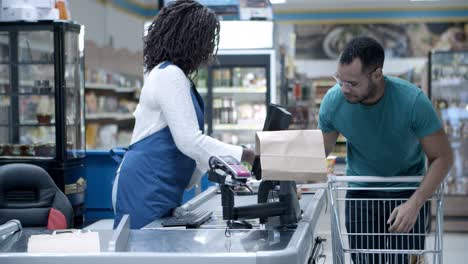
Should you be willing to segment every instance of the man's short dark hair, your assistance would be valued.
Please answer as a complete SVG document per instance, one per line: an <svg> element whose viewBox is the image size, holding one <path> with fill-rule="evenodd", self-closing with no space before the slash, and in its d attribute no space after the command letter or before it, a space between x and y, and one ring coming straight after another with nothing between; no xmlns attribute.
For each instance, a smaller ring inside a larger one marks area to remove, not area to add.
<svg viewBox="0 0 468 264"><path fill-rule="evenodd" d="M384 61L385 56L383 48L375 39L364 36L353 38L347 45L346 45L340 56L339 61L340 64L350 64L355 58L359 58L362 64L362 72L369 70L374 69L378 67L383 67Z"/></svg>

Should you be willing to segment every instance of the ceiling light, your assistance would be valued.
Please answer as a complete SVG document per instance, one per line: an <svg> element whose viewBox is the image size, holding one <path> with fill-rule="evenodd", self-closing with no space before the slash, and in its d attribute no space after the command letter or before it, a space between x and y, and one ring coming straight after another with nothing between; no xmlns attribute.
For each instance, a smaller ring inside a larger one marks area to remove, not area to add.
<svg viewBox="0 0 468 264"><path fill-rule="evenodd" d="M286 3L286 0L270 0L271 4L282 4Z"/></svg>

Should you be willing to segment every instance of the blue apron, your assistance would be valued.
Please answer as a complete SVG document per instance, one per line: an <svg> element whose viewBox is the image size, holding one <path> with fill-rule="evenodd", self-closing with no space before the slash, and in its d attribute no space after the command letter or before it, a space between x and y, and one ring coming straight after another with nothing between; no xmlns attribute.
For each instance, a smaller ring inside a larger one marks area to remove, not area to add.
<svg viewBox="0 0 468 264"><path fill-rule="evenodd" d="M130 214L131 229L139 229L159 218L170 215L172 209L180 205L182 201L184 191L187 186L196 167L196 162L191 158L182 153L177 147L168 127L166 127L161 130L129 146L128 150L125 154L124 160L120 168L117 191L114 226L115 228L124 214ZM191 95L197 118L200 130L204 132L204 105L203 100L192 82L191 89ZM167 67L170 63L166 62L159 66L161 69Z"/></svg>

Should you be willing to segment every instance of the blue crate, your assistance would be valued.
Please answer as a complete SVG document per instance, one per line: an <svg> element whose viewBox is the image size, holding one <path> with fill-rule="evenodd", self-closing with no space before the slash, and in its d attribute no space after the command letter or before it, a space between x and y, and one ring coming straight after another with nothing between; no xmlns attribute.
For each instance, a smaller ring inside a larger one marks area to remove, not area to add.
<svg viewBox="0 0 468 264"><path fill-rule="evenodd" d="M109 151L99 150L87 150L85 161L86 176L87 182L87 187L85 200L86 208L86 225L101 219L113 218L114 216L111 196L113 183L115 178L115 174L118 168L118 164L110 156ZM183 204L195 196L196 192L195 187L190 190L185 191L183 198ZM208 181L206 174L202 179L201 184L201 190L203 191L214 184ZM118 150L117 154L123 155L124 151Z"/></svg>

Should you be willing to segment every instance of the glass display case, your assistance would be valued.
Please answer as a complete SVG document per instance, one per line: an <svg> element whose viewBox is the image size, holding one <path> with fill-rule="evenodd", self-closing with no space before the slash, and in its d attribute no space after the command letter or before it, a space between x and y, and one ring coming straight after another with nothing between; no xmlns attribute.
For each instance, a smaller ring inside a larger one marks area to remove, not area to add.
<svg viewBox="0 0 468 264"><path fill-rule="evenodd" d="M274 102L275 95L274 64L274 50L219 50L216 61L207 68L199 71L195 80L197 88L205 102L206 130L208 134L226 143L253 147L255 140L255 132L262 130L266 114L267 103Z"/></svg>
<svg viewBox="0 0 468 264"><path fill-rule="evenodd" d="M468 195L468 51L438 51L429 53L429 61L430 69L429 71L430 89L429 89L433 103L443 123L446 132L449 138L454 154L454 163L448 177L448 189L450 193Z"/></svg>
<svg viewBox="0 0 468 264"><path fill-rule="evenodd" d="M83 160L85 155L84 122L84 83L83 68L84 58L82 25L66 22L42 21L38 22L0 22L0 150L0 164L23 162L31 163L41 166L49 172L56 183L68 196L79 192L66 193L71 189L78 190L77 181L82 185L84 175Z"/></svg>

